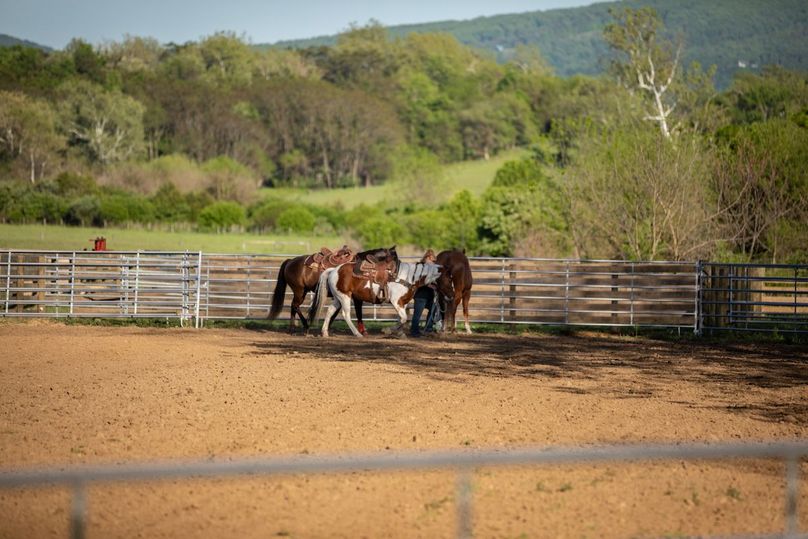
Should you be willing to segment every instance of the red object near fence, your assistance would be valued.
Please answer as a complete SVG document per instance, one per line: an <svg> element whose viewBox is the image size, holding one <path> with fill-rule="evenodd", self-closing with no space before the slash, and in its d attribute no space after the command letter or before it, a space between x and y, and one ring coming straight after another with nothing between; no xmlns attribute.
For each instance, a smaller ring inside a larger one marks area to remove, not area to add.
<svg viewBox="0 0 808 539"><path fill-rule="evenodd" d="M93 252L94 251L105 251L107 250L106 243L106 238L104 237L97 237L93 240L89 240L94 242Z"/></svg>

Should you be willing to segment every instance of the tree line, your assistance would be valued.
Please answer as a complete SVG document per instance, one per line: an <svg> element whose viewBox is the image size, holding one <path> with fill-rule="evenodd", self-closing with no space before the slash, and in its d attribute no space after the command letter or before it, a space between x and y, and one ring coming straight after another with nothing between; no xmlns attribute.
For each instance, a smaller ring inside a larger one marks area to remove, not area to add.
<svg viewBox="0 0 808 539"><path fill-rule="evenodd" d="M187 223L223 231L234 225L260 231L347 232L368 243L408 242L418 246L462 246L474 254L675 259L713 258L799 262L808 258L808 79L805 74L770 65L759 74L740 73L725 92L715 90L713 69L685 63L683 46L668 36L653 9L615 10L601 34L611 50L609 75L558 77L535 47L517 47L504 63L445 34L415 34L393 38L376 22L347 30L334 45L292 50L254 48L233 33L218 33L196 42L162 45L148 38L132 37L95 47L76 39L62 51L47 52L25 47L0 48L0 220L8 222L62 222L74 224ZM333 188L371 185L394 181L403 195L399 202L348 211L286 202L257 195L261 187ZM532 149L527 158L503 166L492 185L478 198L464 190L448 199L440 188L441 164L489 157L514 146Z"/></svg>

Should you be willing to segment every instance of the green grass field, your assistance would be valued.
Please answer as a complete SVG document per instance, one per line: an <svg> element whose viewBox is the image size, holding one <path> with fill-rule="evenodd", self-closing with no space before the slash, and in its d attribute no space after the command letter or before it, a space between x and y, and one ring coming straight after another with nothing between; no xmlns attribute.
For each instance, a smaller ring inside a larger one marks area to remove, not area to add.
<svg viewBox="0 0 808 539"><path fill-rule="evenodd" d="M335 236L316 237L312 236L239 234L222 234L187 232L175 232L138 229L90 228L44 225L16 225L0 224L0 249L92 250L94 237L101 236L106 237L108 250L121 250L202 251L206 253L296 254L302 254L317 251L321 246L337 247L345 242L342 238Z"/></svg>
<svg viewBox="0 0 808 539"><path fill-rule="evenodd" d="M261 191L261 196L275 196L295 201L317 205L340 205L347 210L361 204L372 205L384 201L394 202L398 195L395 184L391 182L376 186L324 190L314 190L291 188L268 188ZM507 161L518 159L527 154L527 150L517 149L502 153L487 161L479 160L454 163L444 167L448 197L463 189L467 189L475 195L480 195L493 180L497 170Z"/></svg>

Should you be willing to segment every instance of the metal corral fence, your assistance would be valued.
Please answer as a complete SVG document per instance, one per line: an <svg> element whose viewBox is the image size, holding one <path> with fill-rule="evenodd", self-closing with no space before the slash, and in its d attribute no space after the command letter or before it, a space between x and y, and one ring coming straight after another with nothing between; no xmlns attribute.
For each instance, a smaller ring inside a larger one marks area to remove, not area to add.
<svg viewBox="0 0 808 539"><path fill-rule="evenodd" d="M758 331L775 331L787 333L808 333L808 266L802 265L702 263L703 280L701 288L701 316L700 327L705 330Z"/></svg>
<svg viewBox="0 0 808 539"><path fill-rule="evenodd" d="M785 515L785 530L765 537L808 538L808 534L799 532L798 500L799 492L799 461L808 454L808 441L797 442L675 445L609 446L585 448L543 448L458 452L388 453L373 455L342 455L327 457L297 457L173 463L129 464L61 469L44 469L0 471L0 488L24 488L48 486L67 486L73 489L70 531L74 539L84 538L87 507L86 488L89 483L175 479L187 478L324 473L369 472L448 469L457 471L456 511L457 517L456 536L465 539L473 537L473 491L470 478L475 469L483 467L638 461L694 459L761 458L785 460L786 489L782 507Z"/></svg>
<svg viewBox="0 0 808 539"><path fill-rule="evenodd" d="M808 266L700 263L696 262L644 262L475 257L470 260L474 279L470 315L473 323L529 324L686 329L699 333L703 330L770 330L808 332ZM134 318L170 318L198 326L206 319L261 319L267 316L280 265L287 255L236 255L187 252L36 251L0 250L0 316ZM366 320L394 320L395 314L391 306L366 306Z"/></svg>

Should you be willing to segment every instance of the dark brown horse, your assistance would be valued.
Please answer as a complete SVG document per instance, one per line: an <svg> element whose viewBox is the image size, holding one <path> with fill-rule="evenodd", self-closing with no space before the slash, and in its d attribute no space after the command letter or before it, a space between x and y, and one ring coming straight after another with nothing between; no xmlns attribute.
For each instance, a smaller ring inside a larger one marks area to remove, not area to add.
<svg viewBox="0 0 808 539"><path fill-rule="evenodd" d="M444 294L439 294L439 302L444 313L444 331L456 332L456 311L462 300L466 334L471 332L469 318L468 305L473 281L469 261L464 251L455 249L440 252L436 258L436 262L446 269L437 282L439 290L453 289L453 297L447 299Z"/></svg>
<svg viewBox="0 0 808 539"><path fill-rule="evenodd" d="M300 306L304 301L307 294L317 288L320 276L323 271L322 267L307 262L313 255L302 255L284 261L280 266L277 282L273 293L272 302L268 317L269 321L276 319L282 309L287 285L292 291L293 295L291 305L289 332L293 332L295 327L295 316L299 317L305 330L309 328L308 320L300 310ZM370 254L380 260L399 260L394 246L389 249L379 248L358 253L354 260L366 259ZM363 332L361 301L357 299L354 303L360 329Z"/></svg>

